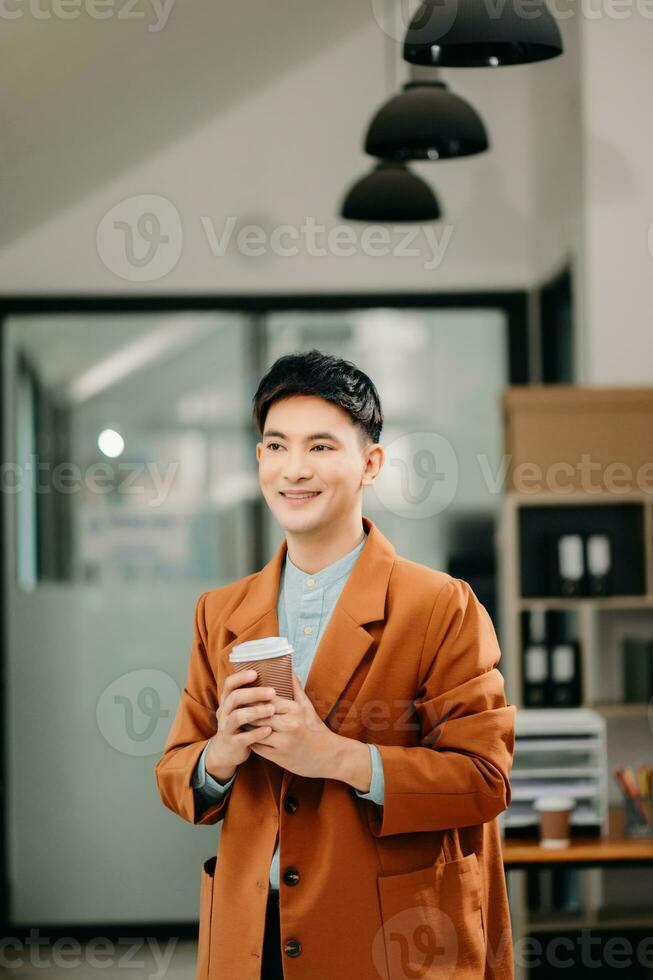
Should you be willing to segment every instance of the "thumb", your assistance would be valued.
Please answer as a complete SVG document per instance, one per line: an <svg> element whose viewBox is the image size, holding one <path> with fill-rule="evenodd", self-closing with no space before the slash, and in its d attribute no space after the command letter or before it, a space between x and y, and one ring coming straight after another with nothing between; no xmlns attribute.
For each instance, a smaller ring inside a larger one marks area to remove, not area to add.
<svg viewBox="0 0 653 980"><path fill-rule="evenodd" d="M299 703L305 702L308 698L302 686L298 675L293 672L292 676L293 690L293 698Z"/></svg>

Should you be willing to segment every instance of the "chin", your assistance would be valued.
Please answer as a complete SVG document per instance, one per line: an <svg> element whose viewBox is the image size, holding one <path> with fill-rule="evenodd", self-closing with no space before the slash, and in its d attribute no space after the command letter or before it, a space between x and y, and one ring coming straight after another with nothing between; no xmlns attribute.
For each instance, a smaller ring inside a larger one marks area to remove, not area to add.
<svg viewBox="0 0 653 980"><path fill-rule="evenodd" d="M323 519L316 517L310 517L307 515L294 515L281 515L277 518L283 529L292 532L311 531L319 527L324 523Z"/></svg>
<svg viewBox="0 0 653 980"><path fill-rule="evenodd" d="M270 508L277 521L284 530L292 532L312 531L328 523L328 518L324 513L314 514L289 512L282 502L281 506L274 508Z"/></svg>

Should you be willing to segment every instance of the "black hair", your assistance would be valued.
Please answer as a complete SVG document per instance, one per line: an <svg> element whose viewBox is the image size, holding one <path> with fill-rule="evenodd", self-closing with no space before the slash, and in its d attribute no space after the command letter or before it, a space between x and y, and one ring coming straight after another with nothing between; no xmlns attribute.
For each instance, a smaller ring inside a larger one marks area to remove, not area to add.
<svg viewBox="0 0 653 980"><path fill-rule="evenodd" d="M379 441L383 423L383 414L377 389L369 377L351 362L337 356L326 354L316 349L305 352L295 352L279 357L261 380L252 401L252 420L262 436L267 414L272 404L282 398L294 395L314 395L337 405L347 413L363 435L374 443Z"/></svg>

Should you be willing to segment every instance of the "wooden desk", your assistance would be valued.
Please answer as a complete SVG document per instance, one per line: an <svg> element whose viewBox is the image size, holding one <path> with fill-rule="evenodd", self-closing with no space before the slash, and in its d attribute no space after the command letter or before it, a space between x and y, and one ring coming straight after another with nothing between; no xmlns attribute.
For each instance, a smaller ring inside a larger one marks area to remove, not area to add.
<svg viewBox="0 0 653 980"><path fill-rule="evenodd" d="M595 867L626 866L636 864L653 864L653 838L624 838L620 839L600 838L575 838L569 847L554 849L543 848L535 841L514 838L503 843L504 866L507 872L512 869L557 865L571 867Z"/></svg>
<svg viewBox="0 0 653 980"><path fill-rule="evenodd" d="M622 866L634 869L640 867L647 868L643 875L650 875L650 867L653 863L653 837L629 837L624 834L623 807L610 807L608 823L610 833L603 837L572 837L570 847L557 849L542 848L536 838L509 838L502 841L504 863L509 894L514 948L522 950L522 956L515 959L515 980L528 980L530 973L524 957L525 943L538 941L545 950L549 941L557 942L557 937L589 935L606 937L616 930L619 935L650 935L653 924L649 902L643 907L612 907L604 904L601 883L605 869ZM528 870L578 869L578 904L571 908L530 908L528 894ZM606 972L602 969L595 972L601 976L613 976L613 971ZM573 978L577 970L566 970Z"/></svg>
<svg viewBox="0 0 653 980"><path fill-rule="evenodd" d="M623 835L623 808L611 806L609 817L609 835L605 837L573 837L569 847L556 849L543 848L535 838L511 838L503 841L503 854L505 871L536 867L549 867L553 865L569 867L614 867L653 864L653 837L628 837Z"/></svg>

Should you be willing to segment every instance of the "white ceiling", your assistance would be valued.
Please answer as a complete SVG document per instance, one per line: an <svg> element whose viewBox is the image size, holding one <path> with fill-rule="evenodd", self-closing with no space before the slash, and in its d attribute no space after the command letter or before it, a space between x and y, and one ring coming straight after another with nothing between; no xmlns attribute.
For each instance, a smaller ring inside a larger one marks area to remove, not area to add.
<svg viewBox="0 0 653 980"><path fill-rule="evenodd" d="M173 0L166 25L150 0L134 5L130 19L117 17L129 8L125 0L113 0L102 8L112 12L112 17L101 21L86 12L93 3L79 0L76 19L38 18L29 12L29 3L20 1L7 8L23 12L17 20L3 17L0 38L0 117L3 123L0 144L0 249L105 182L237 103L346 34L372 16L370 0L284 0L270 5L244 0L233 3L194 3L189 0ZM52 4L36 4L38 10L51 11ZM188 160L188 174L192 179L193 161Z"/></svg>

